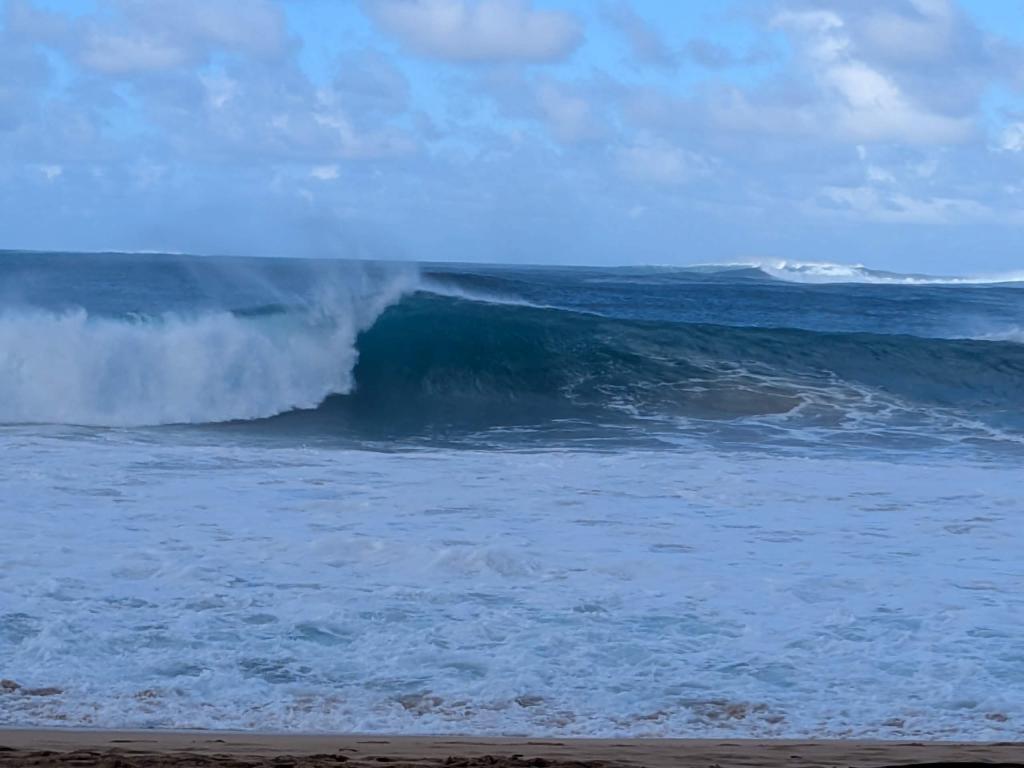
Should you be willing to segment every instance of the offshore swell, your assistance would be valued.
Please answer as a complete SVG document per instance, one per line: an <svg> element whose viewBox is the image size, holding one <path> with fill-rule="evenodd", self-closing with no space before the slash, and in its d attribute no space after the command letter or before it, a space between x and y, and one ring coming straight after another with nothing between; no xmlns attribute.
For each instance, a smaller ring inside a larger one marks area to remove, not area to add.
<svg viewBox="0 0 1024 768"><path fill-rule="evenodd" d="M57 254L4 254L0 259L0 522L15 546L0 549L0 676L58 694L0 693L0 724L232 728L497 734L1018 738L1024 714L1018 691L1024 682L1014 617L1024 610L1019 488L1024 290L1011 280L961 282L827 265L608 269L557 269Z"/></svg>

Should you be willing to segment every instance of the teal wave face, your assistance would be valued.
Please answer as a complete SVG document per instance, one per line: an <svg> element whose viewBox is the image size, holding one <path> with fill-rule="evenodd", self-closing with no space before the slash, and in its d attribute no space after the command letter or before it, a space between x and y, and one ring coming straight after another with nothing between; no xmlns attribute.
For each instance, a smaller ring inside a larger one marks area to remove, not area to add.
<svg viewBox="0 0 1024 768"><path fill-rule="evenodd" d="M914 336L737 327L679 322L632 321L546 308L492 303L418 293L387 309L358 339L353 392L328 398L317 412L285 415L277 420L280 425L375 435L471 431L518 427L574 429L592 433L642 426L646 434L692 428L736 431L755 428L774 434L824 440L828 433L927 432L931 424L964 425L973 420L992 430L1019 432L1024 371L1024 345L1002 342L919 338Z"/></svg>

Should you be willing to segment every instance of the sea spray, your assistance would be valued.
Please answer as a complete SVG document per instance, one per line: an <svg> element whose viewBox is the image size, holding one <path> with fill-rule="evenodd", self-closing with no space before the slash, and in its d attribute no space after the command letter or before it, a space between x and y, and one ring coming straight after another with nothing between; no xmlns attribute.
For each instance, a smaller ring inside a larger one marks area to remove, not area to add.
<svg viewBox="0 0 1024 768"><path fill-rule="evenodd" d="M398 268L374 275L356 265L346 270L344 278L321 283L297 305L295 297L276 296L291 303L292 311L270 315L205 310L110 317L77 308L63 311L27 308L7 309L0 317L0 423L56 423L101 426L135 426L180 423L203 423L260 418L295 409L316 407L327 395L351 391L357 354L355 339L388 306L417 284L414 268Z"/></svg>

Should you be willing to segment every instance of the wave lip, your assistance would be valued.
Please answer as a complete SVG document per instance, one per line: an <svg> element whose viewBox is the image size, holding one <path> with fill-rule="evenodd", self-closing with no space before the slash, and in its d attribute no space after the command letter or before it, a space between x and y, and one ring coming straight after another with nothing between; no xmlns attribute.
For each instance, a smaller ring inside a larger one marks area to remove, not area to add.
<svg viewBox="0 0 1024 768"><path fill-rule="evenodd" d="M1012 342L1024 344L1024 327L1014 326L1000 330L984 333L970 337L978 340L1002 342Z"/></svg>
<svg viewBox="0 0 1024 768"><path fill-rule="evenodd" d="M36 309L8 310L0 315L0 369L6 373L0 381L0 424L39 423L118 427L147 426L181 423L208 423L262 418L292 410L314 408L330 395L351 392L358 334L372 325L382 311L415 286L414 272L403 269L374 282L363 275L349 285L325 284L314 301L306 301L301 308L275 313L212 311L191 315L168 313L157 316L111 317L92 315L82 308L61 312Z"/></svg>

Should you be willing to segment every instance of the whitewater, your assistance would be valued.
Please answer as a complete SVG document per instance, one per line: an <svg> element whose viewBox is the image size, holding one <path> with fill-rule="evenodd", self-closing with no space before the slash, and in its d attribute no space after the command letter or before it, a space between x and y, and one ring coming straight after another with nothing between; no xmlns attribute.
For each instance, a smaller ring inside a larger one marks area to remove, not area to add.
<svg viewBox="0 0 1024 768"><path fill-rule="evenodd" d="M1024 737L1024 664L1017 643L1024 591L1019 467L1024 451L1024 287L1011 275L950 279L880 273L843 265L760 264L606 269L0 252L0 527L0 676L22 686L0 694L0 725L615 736L788 736L1010 740Z"/></svg>

